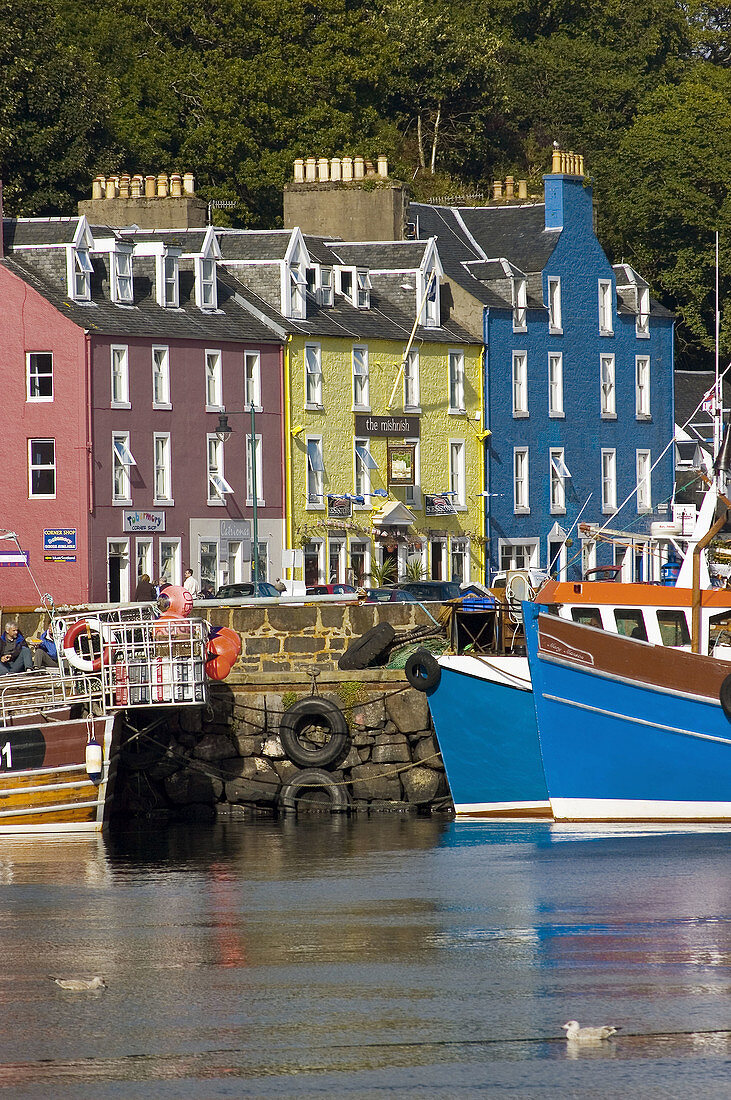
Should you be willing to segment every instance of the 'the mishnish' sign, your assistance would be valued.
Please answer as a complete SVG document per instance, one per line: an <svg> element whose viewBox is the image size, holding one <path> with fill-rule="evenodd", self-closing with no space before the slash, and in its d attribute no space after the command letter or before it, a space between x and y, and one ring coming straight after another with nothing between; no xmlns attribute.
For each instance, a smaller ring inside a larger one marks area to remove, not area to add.
<svg viewBox="0 0 731 1100"><path fill-rule="evenodd" d="M411 437L416 438L420 437L420 418L400 415L386 414L357 414L355 418L355 434L362 436L377 436L403 438Z"/></svg>

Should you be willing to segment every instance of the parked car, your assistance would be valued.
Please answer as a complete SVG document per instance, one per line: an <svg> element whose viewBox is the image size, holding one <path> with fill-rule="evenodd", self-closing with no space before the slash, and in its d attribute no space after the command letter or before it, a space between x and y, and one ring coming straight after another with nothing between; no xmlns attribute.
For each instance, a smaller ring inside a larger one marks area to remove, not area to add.
<svg viewBox="0 0 731 1100"><path fill-rule="evenodd" d="M378 588L366 589L366 595L363 602L370 603L401 602L415 602L415 598L410 593L395 587Z"/></svg>
<svg viewBox="0 0 731 1100"><path fill-rule="evenodd" d="M409 581L401 582L398 586L399 590L410 594L413 599L419 602L440 602L460 598L462 594L459 583L450 581L425 580L423 581Z"/></svg>
<svg viewBox="0 0 731 1100"><path fill-rule="evenodd" d="M280 594L273 583L260 581L258 582L242 582L223 585L219 587L215 595L214 599L227 599L271 597L278 598Z"/></svg>
<svg viewBox="0 0 731 1100"><path fill-rule="evenodd" d="M330 584L320 584L306 588L306 595L321 595L336 594L340 595L351 594L356 594L356 589L351 585L344 583L334 583Z"/></svg>

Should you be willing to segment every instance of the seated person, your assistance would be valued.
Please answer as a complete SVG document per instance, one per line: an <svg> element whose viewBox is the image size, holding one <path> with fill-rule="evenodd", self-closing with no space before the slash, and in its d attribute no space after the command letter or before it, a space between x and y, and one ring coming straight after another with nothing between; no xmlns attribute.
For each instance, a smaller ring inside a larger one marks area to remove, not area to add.
<svg viewBox="0 0 731 1100"><path fill-rule="evenodd" d="M20 632L17 621L7 623L4 631L0 636L0 675L25 671L32 671L32 662L31 653L23 636Z"/></svg>
<svg viewBox="0 0 731 1100"><path fill-rule="evenodd" d="M33 655L33 667L36 669L41 669L45 667L58 668L58 658L56 645L50 630L44 630L39 644L34 650Z"/></svg>

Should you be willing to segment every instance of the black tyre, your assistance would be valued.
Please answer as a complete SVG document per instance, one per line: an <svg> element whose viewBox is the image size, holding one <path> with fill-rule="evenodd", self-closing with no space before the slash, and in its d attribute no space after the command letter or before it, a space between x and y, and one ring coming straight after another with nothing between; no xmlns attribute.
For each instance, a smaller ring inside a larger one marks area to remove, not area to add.
<svg viewBox="0 0 731 1100"><path fill-rule="evenodd" d="M728 720L731 721L731 673L722 682L719 694L720 702L723 710Z"/></svg>
<svg viewBox="0 0 731 1100"><path fill-rule="evenodd" d="M378 660L387 650L393 641L396 633L392 625L387 622L382 622L373 627L358 639L351 643L338 661L339 668L343 670L356 670L365 669Z"/></svg>
<svg viewBox="0 0 731 1100"><path fill-rule="evenodd" d="M405 674L410 686L422 692L428 692L432 690L439 684L441 677L441 669L437 661L431 652L424 648L418 648L408 658L405 665Z"/></svg>
<svg viewBox="0 0 731 1100"><path fill-rule="evenodd" d="M321 812L328 810L332 814L348 813L351 805L350 796L344 784L338 784L333 778L331 774L320 769L312 768L300 772L289 782L282 787L278 799L280 810L284 813Z"/></svg>
<svg viewBox="0 0 731 1100"><path fill-rule="evenodd" d="M324 767L333 762L346 752L349 742L349 732L343 712L332 701L316 696L299 699L284 713L279 726L279 735L284 751L290 760L302 767L311 768Z"/></svg>

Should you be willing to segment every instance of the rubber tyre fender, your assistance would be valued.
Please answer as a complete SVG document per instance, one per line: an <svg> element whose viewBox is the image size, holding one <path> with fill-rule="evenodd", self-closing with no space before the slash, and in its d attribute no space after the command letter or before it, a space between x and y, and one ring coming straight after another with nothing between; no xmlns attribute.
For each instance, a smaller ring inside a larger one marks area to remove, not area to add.
<svg viewBox="0 0 731 1100"><path fill-rule="evenodd" d="M308 768L325 767L343 755L349 743L349 733L345 716L338 706L330 700L317 696L311 696L298 700L283 713L279 727L279 735L285 753L290 760L301 767ZM300 741L301 731L314 722L329 728L330 735L326 743L318 748L309 748Z"/></svg>
<svg viewBox="0 0 731 1100"><path fill-rule="evenodd" d="M420 647L409 656L405 664L405 675L411 687L422 692L429 692L438 686L441 679L441 669L436 659L430 651Z"/></svg>
<svg viewBox="0 0 731 1100"><path fill-rule="evenodd" d="M719 697L722 708L728 720L731 721L731 673L723 681L719 693Z"/></svg>
<svg viewBox="0 0 731 1100"><path fill-rule="evenodd" d="M297 799L309 788L323 789L329 794L331 802L331 814L349 813L351 805L350 796L345 786L336 782L331 774L318 768L309 768L300 772L281 788L278 798L279 809L284 813L297 813Z"/></svg>
<svg viewBox="0 0 731 1100"><path fill-rule="evenodd" d="M384 654L395 638L396 632L391 624L387 622L381 622L367 631L362 636L351 643L338 661L339 668L343 670L358 670L366 668Z"/></svg>

